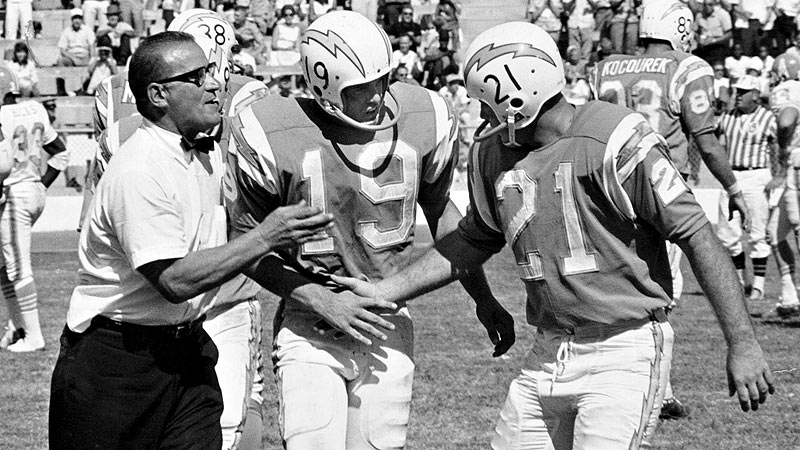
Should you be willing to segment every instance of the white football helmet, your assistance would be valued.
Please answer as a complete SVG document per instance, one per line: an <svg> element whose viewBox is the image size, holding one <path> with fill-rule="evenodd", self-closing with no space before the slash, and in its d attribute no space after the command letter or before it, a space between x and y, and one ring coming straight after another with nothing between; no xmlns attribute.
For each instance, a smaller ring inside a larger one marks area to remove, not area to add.
<svg viewBox="0 0 800 450"><path fill-rule="evenodd" d="M772 68L772 72L771 74L773 82L777 82L789 80L797 80L800 76L800 60L795 52L790 52L788 51L775 58Z"/></svg>
<svg viewBox="0 0 800 450"><path fill-rule="evenodd" d="M167 31L182 31L191 34L194 38L196 43L203 49L210 63L216 63L216 68L213 74L214 79L221 85L219 92L225 92L231 73L231 61L232 57L231 48L236 42L234 30L230 24L222 17L216 13L206 9L197 8L187 10L174 18Z"/></svg>
<svg viewBox="0 0 800 450"><path fill-rule="evenodd" d="M370 82L385 77L385 84L388 89L388 77L391 72L392 50L388 36L380 26L358 13L350 11L333 11L323 15L311 23L303 35L300 42L301 64L306 81L317 103L328 113L356 128L374 131L394 126L400 117L401 109L396 97L397 110L391 120L378 124L367 124L358 122L344 114L343 90L348 87ZM382 112L375 122L380 122Z"/></svg>
<svg viewBox="0 0 800 450"><path fill-rule="evenodd" d="M490 28L476 37L465 54L464 74L469 95L481 101L493 111L500 124L483 134L490 121L485 122L476 130L474 140L481 141L504 129L508 129L508 140L502 139L505 145L517 146L515 131L527 126L538 116L543 104L562 91L565 84L565 78L562 60L555 42L550 35L538 26L527 22L510 22Z"/></svg>
<svg viewBox="0 0 800 450"><path fill-rule="evenodd" d="M688 51L691 45L694 34L693 28L694 16L690 8L681 2L673 1L652 1L646 4L641 15L639 37L641 39L650 39L666 41L670 44L673 50Z"/></svg>

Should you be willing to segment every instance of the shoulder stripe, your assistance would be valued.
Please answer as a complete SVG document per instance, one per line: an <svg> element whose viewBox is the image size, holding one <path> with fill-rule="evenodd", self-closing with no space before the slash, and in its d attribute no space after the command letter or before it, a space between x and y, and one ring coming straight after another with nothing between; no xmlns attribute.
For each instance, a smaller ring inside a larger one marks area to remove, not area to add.
<svg viewBox="0 0 800 450"><path fill-rule="evenodd" d="M431 91L426 91L431 100L435 123L435 139L436 145L435 152L422 178L427 182L432 182L438 179L446 169L454 155L453 146L458 135L458 119L451 110L443 98Z"/></svg>
<svg viewBox="0 0 800 450"><path fill-rule="evenodd" d="M680 112L680 99L684 96L687 85L702 77L707 76L713 80L713 70L709 64L705 61L696 56L692 55L680 62L673 77L670 87L670 104L675 112ZM711 81L712 86L714 81Z"/></svg>
<svg viewBox="0 0 800 450"><path fill-rule="evenodd" d="M662 139L654 132L645 118L639 114L630 114L622 119L610 136L605 151L602 176L604 193L620 216L629 220L634 220L636 216L631 200L621 185L631 176L637 166L646 156L650 148Z"/></svg>
<svg viewBox="0 0 800 450"><path fill-rule="evenodd" d="M231 125L234 138L236 142L237 159L239 169L260 185L274 193L277 189L275 176L273 174L276 170L276 162L275 157L264 130L256 117L250 105L238 115Z"/></svg>

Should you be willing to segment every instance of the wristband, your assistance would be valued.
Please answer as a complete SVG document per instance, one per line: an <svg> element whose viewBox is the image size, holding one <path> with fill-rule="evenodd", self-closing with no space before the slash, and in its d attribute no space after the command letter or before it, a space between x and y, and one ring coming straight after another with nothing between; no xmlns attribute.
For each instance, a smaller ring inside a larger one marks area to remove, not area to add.
<svg viewBox="0 0 800 450"><path fill-rule="evenodd" d="M740 187L737 182L734 183L725 189L726 190L729 196L734 196L741 193L743 191Z"/></svg>

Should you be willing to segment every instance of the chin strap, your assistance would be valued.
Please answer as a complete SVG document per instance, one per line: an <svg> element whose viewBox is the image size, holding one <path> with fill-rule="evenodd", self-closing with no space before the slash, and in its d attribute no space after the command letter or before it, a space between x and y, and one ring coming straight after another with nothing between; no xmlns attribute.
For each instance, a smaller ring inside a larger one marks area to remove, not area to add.
<svg viewBox="0 0 800 450"><path fill-rule="evenodd" d="M391 96L397 106L395 114L393 118L387 122L376 124L371 124L359 122L344 114L341 109L329 103L327 104L325 108L328 112L352 127L367 131L378 131L390 128L395 126L399 120L402 114L402 107L400 103L390 90L387 90L387 95ZM380 107L388 109L385 102ZM380 118L381 114L377 116Z"/></svg>
<svg viewBox="0 0 800 450"><path fill-rule="evenodd" d="M508 141L503 141L504 145L514 147L519 147L520 145L515 138L515 133L516 129L515 125L516 121L516 115L520 109L509 106L506 111L506 121L497 125L484 133L482 131L490 125L490 121L486 120L477 128L473 136L473 140L479 142L484 140L496 134L505 129L508 129Z"/></svg>

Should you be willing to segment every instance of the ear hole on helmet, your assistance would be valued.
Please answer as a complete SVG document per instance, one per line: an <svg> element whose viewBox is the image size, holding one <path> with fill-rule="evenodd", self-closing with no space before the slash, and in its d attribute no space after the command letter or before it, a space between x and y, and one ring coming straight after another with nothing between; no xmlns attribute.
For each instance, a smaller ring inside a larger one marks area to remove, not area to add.
<svg viewBox="0 0 800 450"><path fill-rule="evenodd" d="M518 109L522 107L524 103L522 99L518 98L512 98L509 103L512 108Z"/></svg>
<svg viewBox="0 0 800 450"><path fill-rule="evenodd" d="M534 91L533 94L534 95L538 95L538 91Z"/></svg>

